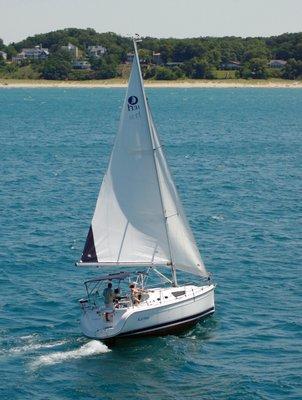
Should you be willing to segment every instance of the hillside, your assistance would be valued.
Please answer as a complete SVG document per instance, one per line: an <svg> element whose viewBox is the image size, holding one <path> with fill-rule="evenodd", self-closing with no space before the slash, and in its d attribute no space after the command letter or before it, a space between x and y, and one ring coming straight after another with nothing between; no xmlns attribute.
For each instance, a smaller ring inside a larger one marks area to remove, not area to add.
<svg viewBox="0 0 302 400"><path fill-rule="evenodd" d="M302 77L302 33L286 33L278 36L253 38L229 37L204 37L185 39L161 39L146 37L140 44L140 57L143 67L143 71L145 79L165 80L186 79L232 79L236 78L253 79L281 78L290 79L298 79ZM6 59L0 56L0 78L31 79L87 80L94 79L108 79L116 77L125 77L129 71L128 65L131 61L132 42L130 38L124 37L111 32L105 33L99 33L92 29L69 28L48 33L35 35L17 43L12 43L6 46L0 38L0 50L6 54ZM31 53L22 49L32 50L37 46L41 49ZM97 49L103 48L103 54L97 54Z"/></svg>

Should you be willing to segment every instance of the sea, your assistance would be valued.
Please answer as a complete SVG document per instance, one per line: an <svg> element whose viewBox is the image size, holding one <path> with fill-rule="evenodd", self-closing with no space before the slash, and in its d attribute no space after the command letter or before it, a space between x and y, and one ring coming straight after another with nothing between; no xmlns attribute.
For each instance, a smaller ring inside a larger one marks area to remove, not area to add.
<svg viewBox="0 0 302 400"><path fill-rule="evenodd" d="M206 266L216 283L216 313L211 317L182 333L159 337L124 339L110 345L84 337L79 328L80 310L78 300L85 295L83 282L108 270L76 268L74 264L81 255L103 175L106 169L118 125L125 88L31 88L0 88L0 180L1 239L0 252L0 400L91 400L175 400L193 399L210 400L302 399L301 240L302 234L301 213L301 175L302 89L224 88L150 88L146 90L160 136L185 209ZM198 282L192 275L188 280Z"/></svg>

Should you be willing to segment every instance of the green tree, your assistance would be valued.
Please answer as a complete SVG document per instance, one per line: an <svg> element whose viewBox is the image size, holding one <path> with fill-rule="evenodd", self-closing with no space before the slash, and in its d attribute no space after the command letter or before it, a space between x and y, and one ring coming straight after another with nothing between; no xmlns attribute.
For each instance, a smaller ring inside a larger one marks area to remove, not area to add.
<svg viewBox="0 0 302 400"><path fill-rule="evenodd" d="M96 79L109 79L113 78L117 76L117 72L118 60L116 55L108 55L98 59L92 58L90 58L90 62L92 66L92 68L95 72L95 75Z"/></svg>
<svg viewBox="0 0 302 400"><path fill-rule="evenodd" d="M152 52L149 50L144 49L140 49L139 52L139 59L142 61L140 62L149 63L152 61Z"/></svg>
<svg viewBox="0 0 302 400"><path fill-rule="evenodd" d="M253 76L253 78L258 79L266 79L268 75L267 59L258 58L254 58L249 61L249 67L252 72Z"/></svg>
<svg viewBox="0 0 302 400"><path fill-rule="evenodd" d="M202 58L194 58L186 63L185 62L184 69L185 71L187 76L194 79L209 79L213 78L213 72L211 67L207 60Z"/></svg>
<svg viewBox="0 0 302 400"><path fill-rule="evenodd" d="M177 74L171 69L167 67L161 66L159 66L155 68L155 73L154 78L157 80L176 80L177 78Z"/></svg>
<svg viewBox="0 0 302 400"><path fill-rule="evenodd" d="M11 44L7 46L5 50L7 53L8 60L9 59L13 58L12 57L17 55L17 51L15 47L14 48L14 44Z"/></svg>
<svg viewBox="0 0 302 400"><path fill-rule="evenodd" d="M5 66L6 64L5 60L3 58L1 54L0 57L0 68Z"/></svg>
<svg viewBox="0 0 302 400"><path fill-rule="evenodd" d="M293 79L302 78L302 61L298 61L294 59L289 59L283 70L282 75L283 78L288 79Z"/></svg>
<svg viewBox="0 0 302 400"><path fill-rule="evenodd" d="M41 74L44 79L55 80L64 80L68 79L68 76L71 70L71 62L65 57L63 57L67 55L62 56L62 52L58 54L54 54L49 57L44 63L41 70Z"/></svg>
<svg viewBox="0 0 302 400"><path fill-rule="evenodd" d="M254 79L266 79L269 75L268 63L266 59L257 58L253 58L250 60L245 62L242 69L241 68L240 74L242 78L247 79L253 78Z"/></svg>
<svg viewBox="0 0 302 400"><path fill-rule="evenodd" d="M169 40L162 40L160 41L159 50L160 54L161 52L161 57L164 63L166 63L171 60L172 60L173 56L173 51L174 51L173 47L173 43L168 39Z"/></svg>
<svg viewBox="0 0 302 400"><path fill-rule="evenodd" d="M173 61L185 63L178 68L169 68L169 73L165 70L149 69L144 72L152 77L166 75L180 77L184 72L188 77L201 78L212 78L214 69L220 68L221 64L230 61L239 61L244 65L241 71L237 73L244 77L255 77L263 79L277 72L270 70L264 65L271 59L277 59L302 61L302 32L262 38L220 37L204 37L185 39L177 39L173 38L161 39L146 37L139 45L140 58L149 62L152 56L152 52L160 52L164 63ZM90 28L84 29L68 28L42 34L31 36L20 42L6 46L0 40L0 48L8 53L9 59L23 48L28 47L33 47L40 44L50 50L51 56L57 55L57 59L52 59L48 63L39 61L37 66L31 61L32 66L41 70L45 67L45 75L52 75L56 72L50 72L54 64L61 64L59 76L68 76L68 58L60 56L61 46L70 42L79 47L84 56L88 56L87 48L91 45L102 45L108 50L100 63L96 60L90 60L93 67L93 73L73 74L81 78L96 75L101 78L113 77L117 75L117 66L126 61L126 54L133 51L132 43L130 38L123 37L112 32L100 33ZM299 76L299 65L291 61L283 72L284 77ZM21 65L16 68L25 68Z"/></svg>
<svg viewBox="0 0 302 400"><path fill-rule="evenodd" d="M251 69L250 70L250 66L249 63L245 63L241 71L237 71L243 79L249 79L253 77L253 73Z"/></svg>

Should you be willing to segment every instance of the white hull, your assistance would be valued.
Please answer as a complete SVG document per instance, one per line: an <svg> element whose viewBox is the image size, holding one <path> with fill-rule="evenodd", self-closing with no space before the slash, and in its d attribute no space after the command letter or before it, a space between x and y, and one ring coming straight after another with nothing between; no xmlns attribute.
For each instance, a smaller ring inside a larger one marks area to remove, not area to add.
<svg viewBox="0 0 302 400"><path fill-rule="evenodd" d="M215 312L214 297L214 285L210 284L201 287L190 285L179 287L159 288L149 289L145 293L144 297L141 303L137 305L132 305L126 304L120 308L116 308L113 310L107 310L101 307L96 304L92 305L87 302L81 301L82 307L81 328L83 333L90 338L99 339L108 339L116 337L145 335L154 334L167 333L183 326L196 323L199 320ZM110 320L106 321L106 316Z"/></svg>

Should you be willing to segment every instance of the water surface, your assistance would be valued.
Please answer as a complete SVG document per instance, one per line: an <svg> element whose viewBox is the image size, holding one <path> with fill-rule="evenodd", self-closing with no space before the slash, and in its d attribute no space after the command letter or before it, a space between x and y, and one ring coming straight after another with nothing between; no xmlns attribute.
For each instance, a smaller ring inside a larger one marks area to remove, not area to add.
<svg viewBox="0 0 302 400"><path fill-rule="evenodd" d="M214 316L181 335L145 339L125 340L109 348L103 343L86 339L79 331L79 311L77 301L83 294L82 282L100 271L75 269L74 264L81 254L103 174L109 158L123 100L125 89L48 89L0 89L1 185L1 275L1 393L1 399L154 399L298 399L302 397L301 374L301 168L302 90L280 89L148 89L147 92L172 171L207 268L213 273L217 284L216 300L217 310Z"/></svg>

